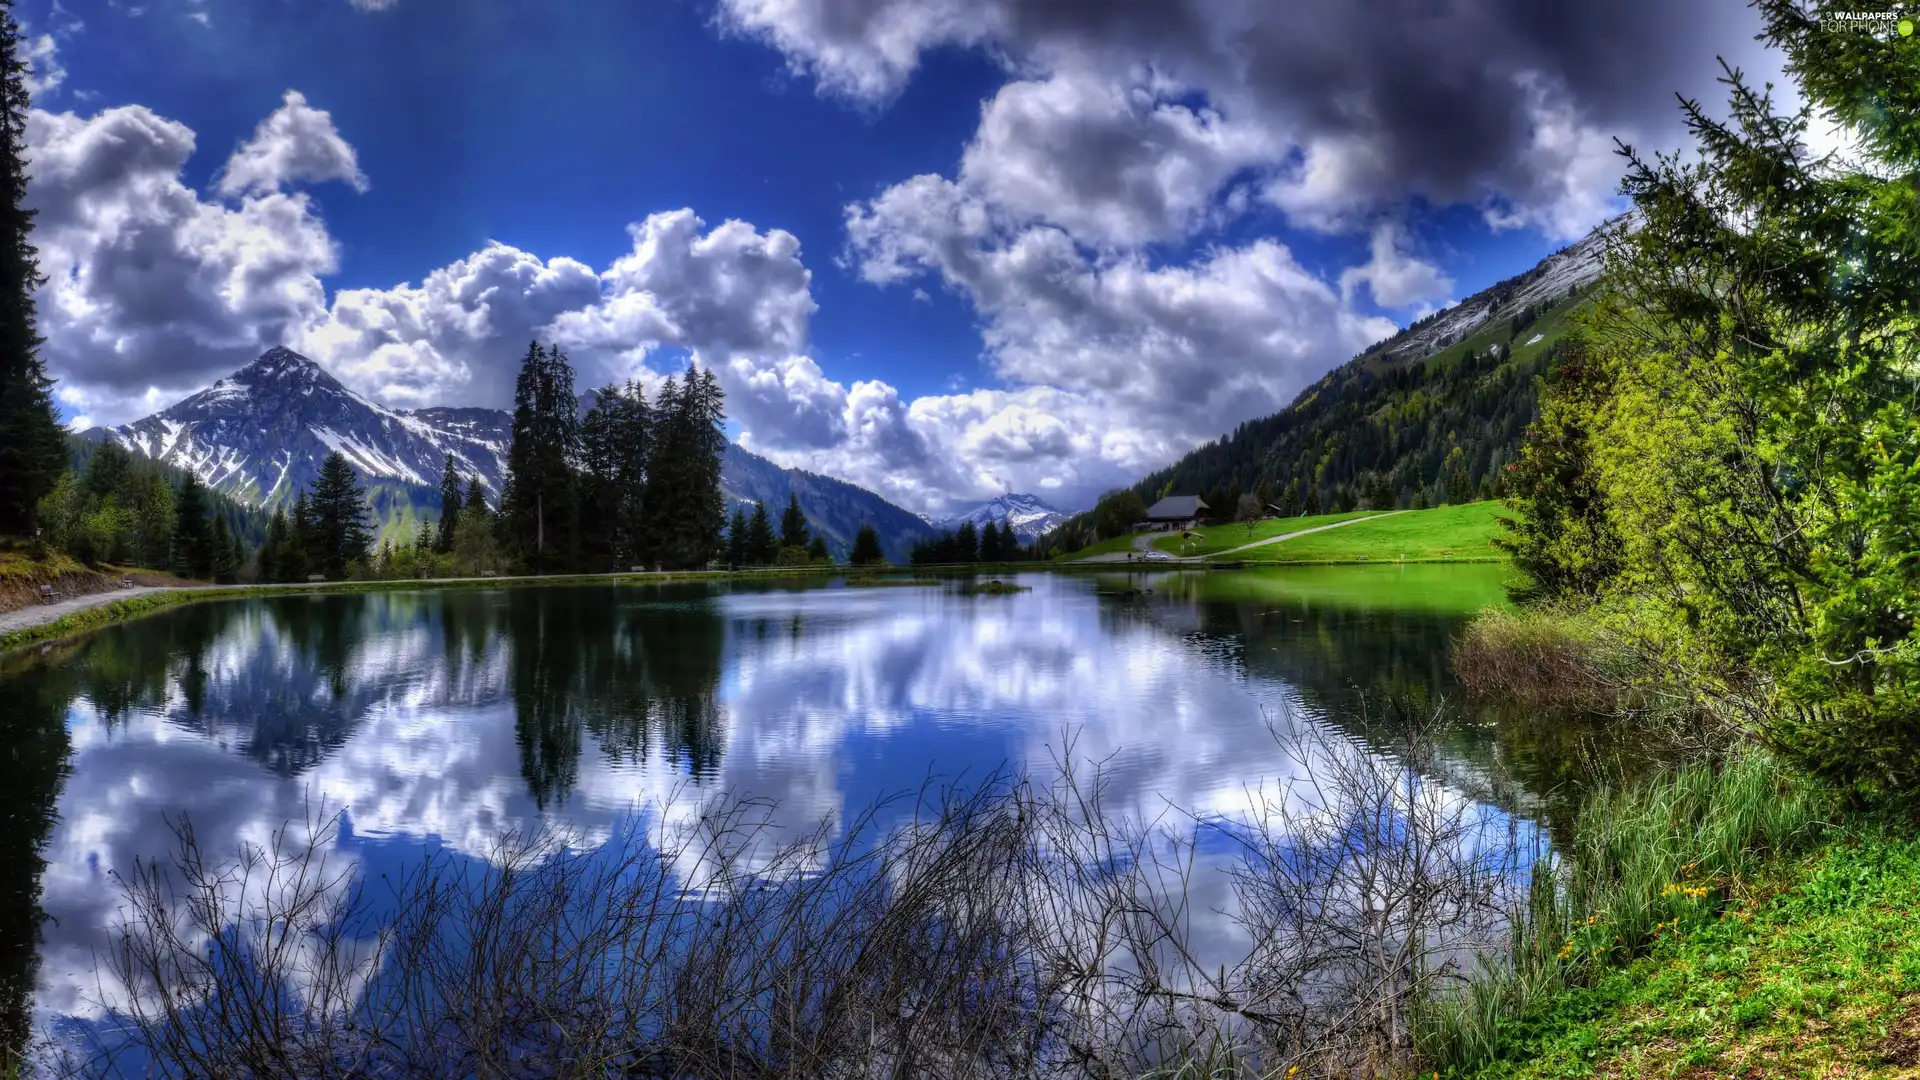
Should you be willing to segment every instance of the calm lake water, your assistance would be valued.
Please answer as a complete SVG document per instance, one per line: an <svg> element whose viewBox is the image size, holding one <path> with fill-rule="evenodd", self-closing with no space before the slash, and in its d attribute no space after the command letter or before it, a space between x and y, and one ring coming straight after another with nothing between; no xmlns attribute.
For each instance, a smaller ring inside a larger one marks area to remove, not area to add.
<svg viewBox="0 0 1920 1080"><path fill-rule="evenodd" d="M1081 758L1106 760L1110 808L1153 815L1169 805L1224 815L1289 764L1268 724L1324 723L1352 737L1380 739L1390 702L1426 703L1450 693L1447 643L1470 613L1501 599L1502 567L1464 565L1134 575L1023 575L1019 594L968 597L948 585L849 588L838 582L790 586L564 587L287 596L190 606L1 664L0 978L34 991L10 994L0 1010L8 1039L32 1022L95 1023L105 1014L94 962L124 912L115 872L174 851L172 823L184 814L209 850L230 851L323 808L343 812L338 852L366 872L394 872L431 851L484 861L503 830L565 825L590 845L611 835L635 808L719 792L776 800L780 819L797 824L850 816L882 796L916 789L928 775L964 779L1010 764L1045 769L1068 738ZM1545 777L1483 732L1452 735L1436 767L1448 786L1523 820L1536 811Z"/></svg>

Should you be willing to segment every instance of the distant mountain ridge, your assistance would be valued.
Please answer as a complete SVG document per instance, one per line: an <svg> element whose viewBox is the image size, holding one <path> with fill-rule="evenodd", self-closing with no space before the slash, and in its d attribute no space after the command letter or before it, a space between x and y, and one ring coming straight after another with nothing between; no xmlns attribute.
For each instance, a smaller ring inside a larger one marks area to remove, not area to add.
<svg viewBox="0 0 1920 1080"><path fill-rule="evenodd" d="M268 510L291 503L298 492L311 486L327 453L338 449L360 473L385 535L403 533L439 514L439 482L446 453L452 453L462 474L478 477L493 500L502 492L513 418L507 411L480 407L441 407L394 411L345 387L311 359L279 346L212 386L140 421L82 433L87 441L109 441L189 472L236 501ZM914 515L855 485L798 470L787 470L732 444L723 457L722 489L732 504L764 500L776 516L793 493L836 555L845 555L862 522L874 524L888 558L905 562L913 544L935 533Z"/></svg>
<svg viewBox="0 0 1920 1080"><path fill-rule="evenodd" d="M1502 281L1428 317L1365 350L1360 358L1402 363L1421 361L1479 332L1490 323L1528 307L1553 307L1572 289L1582 288L1600 277L1604 252L1603 231L1597 231L1554 253L1523 273Z"/></svg>
<svg viewBox="0 0 1920 1080"><path fill-rule="evenodd" d="M1011 526L1014 533L1026 542L1042 537L1067 520L1067 515L1039 497L1031 494L1009 493L989 500L963 513L932 523L938 529L957 529L962 523L971 522L978 528L983 528L990 522L1003 529Z"/></svg>

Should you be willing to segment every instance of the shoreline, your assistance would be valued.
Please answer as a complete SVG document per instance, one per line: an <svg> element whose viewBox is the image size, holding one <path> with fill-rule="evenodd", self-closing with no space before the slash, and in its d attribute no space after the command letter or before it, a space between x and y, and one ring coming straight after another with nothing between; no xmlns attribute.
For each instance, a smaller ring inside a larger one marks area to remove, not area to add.
<svg viewBox="0 0 1920 1080"><path fill-rule="evenodd" d="M716 581L768 581L840 576L866 578L899 575L949 576L1035 572L1159 573L1226 570L1257 570L1336 566L1388 566L1493 563L1497 558L1380 561L1352 560L1289 563L1184 561L1119 563L1084 560L978 564L860 567L774 567L735 571L689 571L341 581L335 582L170 586L149 586L87 594L52 605L36 605L0 613L0 654L54 643L108 626L191 603L291 592L314 594L457 588L494 588L534 586L674 584Z"/></svg>

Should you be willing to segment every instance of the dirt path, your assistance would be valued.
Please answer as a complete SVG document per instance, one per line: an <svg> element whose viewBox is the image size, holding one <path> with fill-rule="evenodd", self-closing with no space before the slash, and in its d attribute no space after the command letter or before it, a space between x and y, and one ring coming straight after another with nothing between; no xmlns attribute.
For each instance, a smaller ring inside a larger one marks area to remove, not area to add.
<svg viewBox="0 0 1920 1080"><path fill-rule="evenodd" d="M1167 557L1151 561L1160 565L1171 563L1202 563L1327 530L1379 519L1410 511L1396 510L1324 525L1267 538L1206 556L1182 556L1165 553ZM1164 531L1139 534L1133 540L1132 545L1136 552L1143 553L1156 550L1152 545L1155 540L1178 534ZM1081 560L1088 563L1142 562L1138 554L1131 557L1126 552L1113 552Z"/></svg>
<svg viewBox="0 0 1920 1080"><path fill-rule="evenodd" d="M1361 517L1264 539L1216 553L1210 558L1221 558L1257 548L1328 530L1380 519L1411 511L1397 510L1389 512Z"/></svg>
<svg viewBox="0 0 1920 1080"><path fill-rule="evenodd" d="M113 589L62 600L52 604L38 603L11 611L0 613L0 634L31 628L53 622L63 616L116 601L154 592L167 591L180 587L159 587L138 586L131 588Z"/></svg>

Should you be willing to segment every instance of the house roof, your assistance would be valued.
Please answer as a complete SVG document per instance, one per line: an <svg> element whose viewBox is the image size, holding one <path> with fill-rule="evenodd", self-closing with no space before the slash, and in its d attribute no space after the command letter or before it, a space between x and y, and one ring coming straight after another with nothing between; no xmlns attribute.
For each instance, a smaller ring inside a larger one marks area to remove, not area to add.
<svg viewBox="0 0 1920 1080"><path fill-rule="evenodd" d="M1210 508L1199 496L1169 496L1161 499L1148 508L1146 520L1187 520L1199 516L1199 511Z"/></svg>

